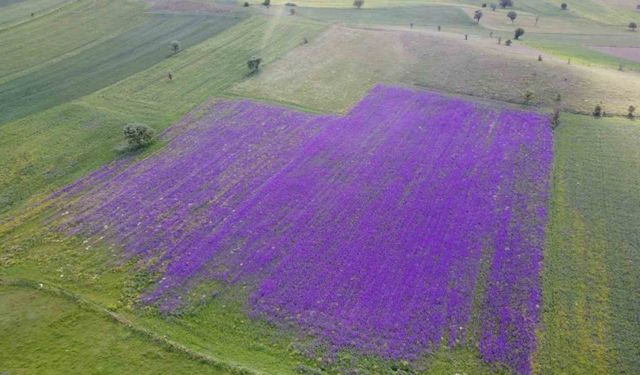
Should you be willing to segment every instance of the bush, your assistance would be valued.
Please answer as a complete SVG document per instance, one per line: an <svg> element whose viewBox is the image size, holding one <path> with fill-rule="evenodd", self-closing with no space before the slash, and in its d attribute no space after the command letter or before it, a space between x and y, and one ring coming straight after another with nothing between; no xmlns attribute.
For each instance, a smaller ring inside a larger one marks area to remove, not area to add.
<svg viewBox="0 0 640 375"><path fill-rule="evenodd" d="M171 45L171 49L173 53L176 53L180 51L181 50L181 46L179 41L175 40L173 41L172 41L170 45Z"/></svg>
<svg viewBox="0 0 640 375"><path fill-rule="evenodd" d="M497 4L493 3L490 5L490 8L493 10L491 11L495 11L497 8Z"/></svg>
<svg viewBox="0 0 640 375"><path fill-rule="evenodd" d="M631 31L636 31L637 28L637 24L634 22L630 22L628 26Z"/></svg>
<svg viewBox="0 0 640 375"><path fill-rule="evenodd" d="M506 41L505 44L507 46L511 46L512 44L512 39L511 41L510 39Z"/></svg>
<svg viewBox="0 0 640 375"><path fill-rule="evenodd" d="M604 112L601 104L597 104L594 109L593 114L594 117L602 117Z"/></svg>
<svg viewBox="0 0 640 375"><path fill-rule="evenodd" d="M250 6L249 2L245 1L243 5L245 7L249 7Z"/></svg>
<svg viewBox="0 0 640 375"><path fill-rule="evenodd" d="M270 0L264 0L262 4L262 5L266 7L270 7Z"/></svg>
<svg viewBox="0 0 640 375"><path fill-rule="evenodd" d="M568 8L568 7L567 3L562 3L561 5L561 9L563 10L567 10Z"/></svg>
<svg viewBox="0 0 640 375"><path fill-rule="evenodd" d="M132 123L126 125L123 130L124 136L128 144L132 147L136 148L143 147L151 143L153 138L154 132L152 128L145 124L139 123Z"/></svg>
<svg viewBox="0 0 640 375"><path fill-rule="evenodd" d="M517 17L517 13L514 11L509 11L507 15L507 16L511 21L513 23Z"/></svg>
<svg viewBox="0 0 640 375"><path fill-rule="evenodd" d="M634 118L634 114L636 109L636 107L632 105L631 104L628 108L628 116L631 120L632 119Z"/></svg>
<svg viewBox="0 0 640 375"><path fill-rule="evenodd" d="M476 10L474 16L474 20L476 20L478 24L479 23L483 15L483 12L480 10Z"/></svg>
<svg viewBox="0 0 640 375"><path fill-rule="evenodd" d="M500 6L503 8L509 7L513 7L513 0L500 0Z"/></svg>
<svg viewBox="0 0 640 375"><path fill-rule="evenodd" d="M518 40L521 36L525 34L525 30L522 28L518 28L515 30L514 39Z"/></svg>
<svg viewBox="0 0 640 375"><path fill-rule="evenodd" d="M561 113L559 108L555 108L553 113L551 116L552 129L553 129L557 128L560 124L560 115Z"/></svg>
<svg viewBox="0 0 640 375"><path fill-rule="evenodd" d="M247 65L252 74L258 71L262 60L261 58L253 57L252 58L248 60Z"/></svg>
<svg viewBox="0 0 640 375"><path fill-rule="evenodd" d="M353 5L355 7L359 9L364 5L364 0L354 0Z"/></svg>

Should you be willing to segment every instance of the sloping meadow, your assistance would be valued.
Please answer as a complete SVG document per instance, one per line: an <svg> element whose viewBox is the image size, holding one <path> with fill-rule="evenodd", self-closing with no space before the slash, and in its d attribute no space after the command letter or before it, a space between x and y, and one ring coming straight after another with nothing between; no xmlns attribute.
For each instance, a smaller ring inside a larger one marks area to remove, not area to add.
<svg viewBox="0 0 640 375"><path fill-rule="evenodd" d="M530 374L541 301L540 281L553 143L548 120L543 115L486 105L431 93L378 85L345 117L307 114L248 101L223 101L179 131L162 152L136 163L121 162L104 167L53 196L60 211L52 225L66 233L102 240L123 248L123 256L147 259L151 269L162 275L141 300L170 312L185 306L190 291L211 281L244 286L251 292L246 305L251 315L283 326L291 324L327 341L334 348L349 348L389 358L415 359L442 346L477 345L485 361L505 364L522 374Z"/></svg>

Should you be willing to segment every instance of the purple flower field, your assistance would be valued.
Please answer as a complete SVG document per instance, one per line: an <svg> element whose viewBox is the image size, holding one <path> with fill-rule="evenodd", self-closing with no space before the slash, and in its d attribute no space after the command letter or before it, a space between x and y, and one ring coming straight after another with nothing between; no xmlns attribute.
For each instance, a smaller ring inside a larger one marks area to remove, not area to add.
<svg viewBox="0 0 640 375"><path fill-rule="evenodd" d="M155 266L163 277L142 299L170 312L183 304L183 295L206 279L250 286L252 293L248 304L251 314L281 325L292 323L340 348L352 348L390 358L413 359L446 345L477 345L486 361L507 364L520 374L530 374L541 304L541 272L553 144L548 118L538 114L502 108L431 93L378 85L345 117L313 115L246 101L221 101L203 117L186 127L160 153L134 164L114 164L101 169L58 194L61 204L60 228L67 233L100 237L123 248L125 255L159 260Z"/></svg>

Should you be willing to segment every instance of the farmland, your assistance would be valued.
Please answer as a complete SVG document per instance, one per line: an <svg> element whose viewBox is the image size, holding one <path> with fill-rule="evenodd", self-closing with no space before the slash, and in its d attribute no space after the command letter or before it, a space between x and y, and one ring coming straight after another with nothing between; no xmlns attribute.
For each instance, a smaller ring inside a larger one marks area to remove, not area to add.
<svg viewBox="0 0 640 375"><path fill-rule="evenodd" d="M559 0L514 0L514 7L491 9L474 0L366 0L361 10L344 0L271 1L270 7L230 0L0 0L0 373L213 374L478 374L482 375L633 374L640 372L639 276L640 262L640 125L630 106L640 107L640 65L634 55L640 41L628 25L640 21L634 0L594 0L570 2L564 11ZM129 123L145 123L155 130L151 145L136 149L123 138L122 128ZM248 59L260 58L260 69L250 70ZM517 26L527 32L515 41Z"/></svg>

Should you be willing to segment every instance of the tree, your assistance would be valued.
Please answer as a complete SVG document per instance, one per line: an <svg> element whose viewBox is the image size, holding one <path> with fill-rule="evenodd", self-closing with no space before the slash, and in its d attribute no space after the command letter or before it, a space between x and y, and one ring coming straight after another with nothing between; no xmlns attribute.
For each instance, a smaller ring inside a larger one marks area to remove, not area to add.
<svg viewBox="0 0 640 375"><path fill-rule="evenodd" d="M173 41L172 41L170 45L171 45L171 49L174 54L179 52L181 50L181 46L179 41L175 40Z"/></svg>
<svg viewBox="0 0 640 375"><path fill-rule="evenodd" d="M634 22L630 22L628 26L631 31L636 31L637 28L637 24Z"/></svg>
<svg viewBox="0 0 640 375"><path fill-rule="evenodd" d="M256 73L259 69L262 59L261 58L253 57L252 58L248 60L247 65L251 73Z"/></svg>
<svg viewBox="0 0 640 375"><path fill-rule="evenodd" d="M563 10L567 10L568 8L568 7L567 3L562 3L561 5L561 9Z"/></svg>
<svg viewBox="0 0 640 375"><path fill-rule="evenodd" d="M628 108L628 116L631 120L632 119L634 118L634 114L636 109L636 107L632 105L631 104Z"/></svg>
<svg viewBox="0 0 640 375"><path fill-rule="evenodd" d="M264 0L262 4L264 6L268 8L269 6L270 8L270 4L271 0Z"/></svg>
<svg viewBox="0 0 640 375"><path fill-rule="evenodd" d="M364 0L354 0L353 5L355 7L358 9L360 9L364 4Z"/></svg>
<svg viewBox="0 0 640 375"><path fill-rule="evenodd" d="M139 123L130 123L125 126L123 130L124 136L129 145L134 148L138 148L143 147L151 143L154 135L154 130L150 127L145 124Z"/></svg>
<svg viewBox="0 0 640 375"><path fill-rule="evenodd" d="M481 17L482 19L483 14L481 10L476 10L474 16L474 20L476 20L478 24L479 24Z"/></svg>
<svg viewBox="0 0 640 375"><path fill-rule="evenodd" d="M506 41L505 44L506 46L510 46L512 45L512 41L510 39Z"/></svg>
<svg viewBox="0 0 640 375"><path fill-rule="evenodd" d="M245 1L243 5L245 7L249 7L250 5L248 1Z"/></svg>
<svg viewBox="0 0 640 375"><path fill-rule="evenodd" d="M490 6L492 10L492 11L496 11L497 7L497 4L493 3L491 4L490 5Z"/></svg>
<svg viewBox="0 0 640 375"><path fill-rule="evenodd" d="M502 8L513 7L513 0L500 0L500 5Z"/></svg>
<svg viewBox="0 0 640 375"><path fill-rule="evenodd" d="M521 36L525 34L525 30L522 28L517 28L515 31L514 39L518 40Z"/></svg>
<svg viewBox="0 0 640 375"><path fill-rule="evenodd" d="M601 104L597 104L594 109L593 114L594 117L599 117L603 116L603 108Z"/></svg>
<svg viewBox="0 0 640 375"><path fill-rule="evenodd" d="M533 99L534 95L534 93L530 91L526 91L524 95L524 100L526 105L527 104Z"/></svg>
<svg viewBox="0 0 640 375"><path fill-rule="evenodd" d="M509 11L507 15L507 16L511 21L513 24L518 15L517 14L515 11Z"/></svg>
<svg viewBox="0 0 640 375"><path fill-rule="evenodd" d="M557 128L560 124L560 117L561 113L559 108L555 108L553 113L552 114L551 118L552 128L553 129Z"/></svg>

